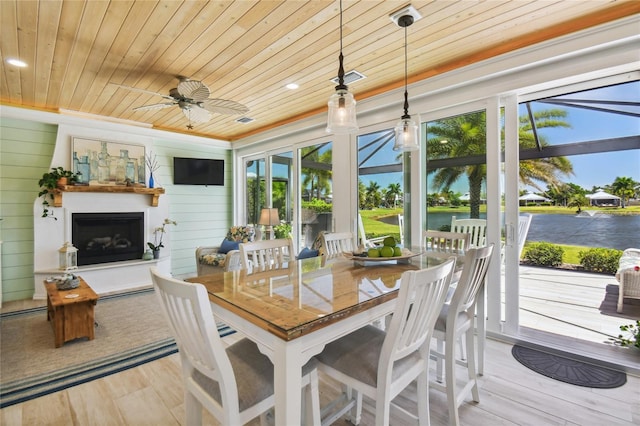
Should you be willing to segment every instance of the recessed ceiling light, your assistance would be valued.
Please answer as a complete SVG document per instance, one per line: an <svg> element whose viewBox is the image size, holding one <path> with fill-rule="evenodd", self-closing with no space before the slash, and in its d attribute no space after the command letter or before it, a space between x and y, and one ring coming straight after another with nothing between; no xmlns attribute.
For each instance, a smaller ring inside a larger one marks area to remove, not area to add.
<svg viewBox="0 0 640 426"><path fill-rule="evenodd" d="M285 86L287 89L294 90L299 88L299 85L295 83L290 83Z"/></svg>
<svg viewBox="0 0 640 426"><path fill-rule="evenodd" d="M7 59L7 63L19 67L27 67L27 65L26 63L22 61L17 59L11 58L12 59Z"/></svg>

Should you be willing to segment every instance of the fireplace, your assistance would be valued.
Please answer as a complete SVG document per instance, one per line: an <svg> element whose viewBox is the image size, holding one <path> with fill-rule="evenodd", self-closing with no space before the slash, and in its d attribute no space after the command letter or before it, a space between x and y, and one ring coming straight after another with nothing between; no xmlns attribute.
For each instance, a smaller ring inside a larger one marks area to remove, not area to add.
<svg viewBox="0 0 640 426"><path fill-rule="evenodd" d="M78 250L78 266L140 259L144 251L144 212L125 212L123 213L73 213L71 218L72 224L72 243Z"/></svg>

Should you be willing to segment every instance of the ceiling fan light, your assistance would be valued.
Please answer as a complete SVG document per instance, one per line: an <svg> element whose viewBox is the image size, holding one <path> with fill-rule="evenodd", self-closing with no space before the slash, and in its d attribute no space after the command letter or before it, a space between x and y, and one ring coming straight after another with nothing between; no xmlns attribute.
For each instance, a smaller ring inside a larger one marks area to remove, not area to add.
<svg viewBox="0 0 640 426"><path fill-rule="evenodd" d="M394 128L395 134L395 142L393 150L403 152L414 151L419 149L419 127L414 120L412 120L410 116L403 116Z"/></svg>
<svg viewBox="0 0 640 426"><path fill-rule="evenodd" d="M356 120L356 102L354 96L347 89L338 89L330 98L328 102L328 117L327 132L335 134L346 134L358 132L358 126Z"/></svg>

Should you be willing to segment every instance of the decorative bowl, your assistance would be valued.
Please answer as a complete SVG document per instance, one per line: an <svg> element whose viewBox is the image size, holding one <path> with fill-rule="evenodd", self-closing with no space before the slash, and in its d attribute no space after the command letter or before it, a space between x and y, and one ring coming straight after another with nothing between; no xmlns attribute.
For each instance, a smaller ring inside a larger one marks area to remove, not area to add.
<svg viewBox="0 0 640 426"><path fill-rule="evenodd" d="M59 278L61 279L56 279L56 286L58 290L69 290L77 288L80 284L80 280L74 275L69 275Z"/></svg>

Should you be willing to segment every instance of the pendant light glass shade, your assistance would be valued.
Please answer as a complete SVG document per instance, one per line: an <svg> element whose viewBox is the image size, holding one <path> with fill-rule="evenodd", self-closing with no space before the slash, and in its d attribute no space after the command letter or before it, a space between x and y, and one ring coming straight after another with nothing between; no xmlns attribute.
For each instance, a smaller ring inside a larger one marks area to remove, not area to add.
<svg viewBox="0 0 640 426"><path fill-rule="evenodd" d="M415 21L411 15L405 15L399 18L398 23L399 26L404 27L405 31L405 80L404 103L404 114L394 129L395 131L395 143L393 149L396 151L402 151L402 152L418 150L419 148L419 128L415 121L412 120L408 112L409 108L407 85L407 28Z"/></svg>
<svg viewBox="0 0 640 426"><path fill-rule="evenodd" d="M410 116L403 116L394 128L395 132L395 142L393 150L402 152L419 150L419 127L414 120L412 120Z"/></svg>
<svg viewBox="0 0 640 426"><path fill-rule="evenodd" d="M328 117L327 132L338 134L343 134L354 133L358 131L358 126L356 120L356 102L353 95L346 89L337 89L335 93L330 97L328 104Z"/></svg>
<svg viewBox="0 0 640 426"><path fill-rule="evenodd" d="M335 134L346 134L358 132L358 126L356 120L356 102L354 96L348 91L348 87L344 83L344 72L342 48L342 1L340 1L340 49L339 60L338 85L335 87L336 91L330 98L328 102L328 118L326 131Z"/></svg>

